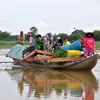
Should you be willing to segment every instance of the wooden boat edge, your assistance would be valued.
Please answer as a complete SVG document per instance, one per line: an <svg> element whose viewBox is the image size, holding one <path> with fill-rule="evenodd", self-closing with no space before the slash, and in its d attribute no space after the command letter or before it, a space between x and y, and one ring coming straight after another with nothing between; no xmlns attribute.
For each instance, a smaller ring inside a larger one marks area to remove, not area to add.
<svg viewBox="0 0 100 100"><path fill-rule="evenodd" d="M96 54L95 55L91 57L81 61L74 62L70 61L72 62L68 62L63 65L56 65L55 63L51 63L47 64L49 63L44 64L40 64L28 63L24 61L16 59L12 59L14 60L16 64L19 64L25 67L40 68L40 67L45 68L55 69L70 70L90 70L94 68L97 63L99 56L100 55Z"/></svg>

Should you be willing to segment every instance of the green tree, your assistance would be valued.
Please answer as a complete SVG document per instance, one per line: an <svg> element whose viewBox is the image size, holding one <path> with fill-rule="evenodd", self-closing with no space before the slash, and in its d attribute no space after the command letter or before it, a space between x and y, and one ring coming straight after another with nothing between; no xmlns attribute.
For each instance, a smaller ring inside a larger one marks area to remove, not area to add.
<svg viewBox="0 0 100 100"><path fill-rule="evenodd" d="M85 37L85 32L83 30L76 30L71 33L70 38L71 40L77 40L77 39L81 39L81 36L83 37ZM81 36L80 35L81 35Z"/></svg>
<svg viewBox="0 0 100 100"><path fill-rule="evenodd" d="M98 41L100 41L100 30L95 30L94 32L93 30L95 40Z"/></svg>
<svg viewBox="0 0 100 100"><path fill-rule="evenodd" d="M31 33L35 34L36 33L38 32L38 29L34 26L30 28Z"/></svg>
<svg viewBox="0 0 100 100"><path fill-rule="evenodd" d="M68 34L64 33L60 33L56 36L58 37L62 37L61 38L63 41L67 36L68 38Z"/></svg>
<svg viewBox="0 0 100 100"><path fill-rule="evenodd" d="M52 35L52 33L50 32L49 33L45 33L49 36L49 39Z"/></svg>
<svg viewBox="0 0 100 100"><path fill-rule="evenodd" d="M3 40L4 40L10 37L10 33L9 33L5 31L4 32L0 31L0 39Z"/></svg>

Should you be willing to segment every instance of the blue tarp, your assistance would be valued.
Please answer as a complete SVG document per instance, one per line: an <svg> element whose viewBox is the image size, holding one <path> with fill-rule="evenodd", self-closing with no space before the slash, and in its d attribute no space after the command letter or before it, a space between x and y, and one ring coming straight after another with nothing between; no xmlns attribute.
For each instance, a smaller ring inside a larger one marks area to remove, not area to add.
<svg viewBox="0 0 100 100"><path fill-rule="evenodd" d="M76 40L78 41L75 41L69 45L65 45L61 46L61 49L64 50L78 50L83 51L82 45L80 41L81 40Z"/></svg>
<svg viewBox="0 0 100 100"><path fill-rule="evenodd" d="M23 51L26 47L26 46L18 44L14 46L13 46L9 52L8 51L7 56L12 58L19 59L23 59L22 56Z"/></svg>

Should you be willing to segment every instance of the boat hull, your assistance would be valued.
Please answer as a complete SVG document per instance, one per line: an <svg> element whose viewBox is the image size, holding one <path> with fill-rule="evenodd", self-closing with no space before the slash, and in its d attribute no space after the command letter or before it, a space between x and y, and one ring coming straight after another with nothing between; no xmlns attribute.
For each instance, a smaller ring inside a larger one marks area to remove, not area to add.
<svg viewBox="0 0 100 100"><path fill-rule="evenodd" d="M90 70L94 68L96 66L99 56L100 55L96 54L95 55L89 58L79 61L70 61L65 63L64 61L64 63L60 65L57 63L47 63L44 61L40 61L40 65L39 62L37 65L34 61L34 63L29 63L25 61L16 59L13 59L16 64L19 64L23 66L23 67L27 67L40 68L48 68L53 69L68 70Z"/></svg>

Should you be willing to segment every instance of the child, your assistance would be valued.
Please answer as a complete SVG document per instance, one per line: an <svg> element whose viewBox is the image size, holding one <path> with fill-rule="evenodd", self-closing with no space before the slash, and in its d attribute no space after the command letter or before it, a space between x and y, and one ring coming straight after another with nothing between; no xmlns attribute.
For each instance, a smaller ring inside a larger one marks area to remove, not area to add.
<svg viewBox="0 0 100 100"><path fill-rule="evenodd" d="M67 36L64 40L63 45L70 45L70 41L69 43Z"/></svg>
<svg viewBox="0 0 100 100"><path fill-rule="evenodd" d="M89 32L85 34L87 35L86 36L82 41L82 45L84 48L84 58L86 58L92 56L94 53L95 45L95 41L93 37L94 37L94 34L90 32Z"/></svg>

